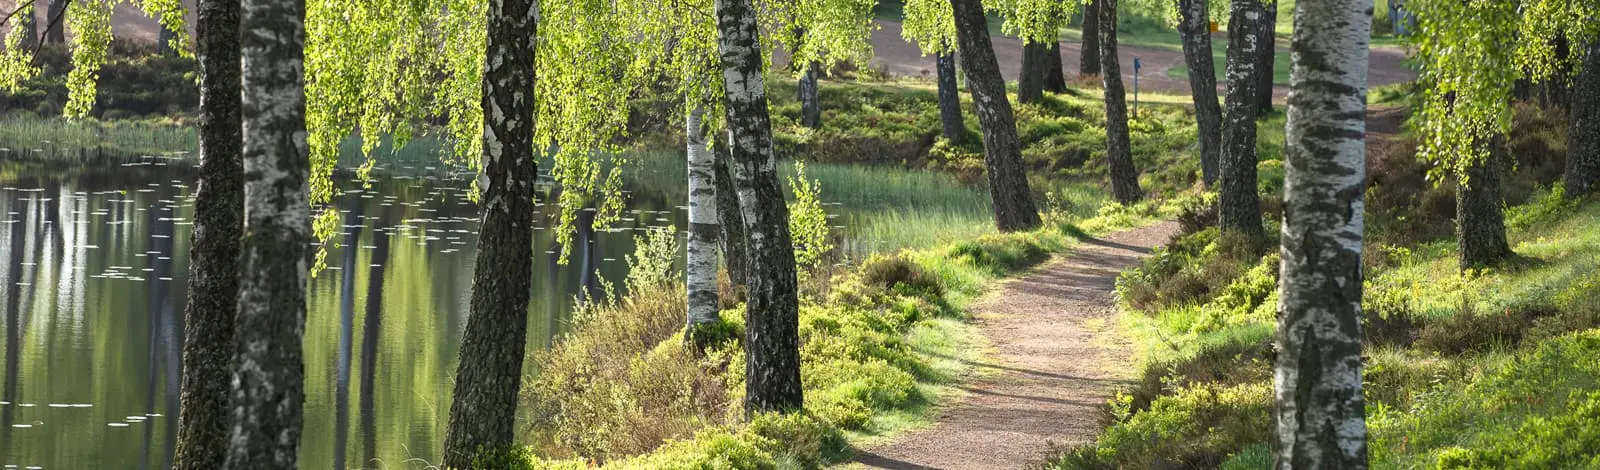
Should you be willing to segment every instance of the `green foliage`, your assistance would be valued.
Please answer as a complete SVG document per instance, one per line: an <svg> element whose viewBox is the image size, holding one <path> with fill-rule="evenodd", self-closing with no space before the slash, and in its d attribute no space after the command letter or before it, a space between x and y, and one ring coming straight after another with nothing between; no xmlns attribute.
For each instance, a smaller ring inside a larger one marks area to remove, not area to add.
<svg viewBox="0 0 1600 470"><path fill-rule="evenodd" d="M40 69L32 64L33 57L22 46L22 42L25 36L25 31L18 25L13 25L3 39L3 47L0 47L0 90L10 94L14 94L22 91L22 83L38 74ZM15 15L34 15L32 3L16 11Z"/></svg>
<svg viewBox="0 0 1600 470"><path fill-rule="evenodd" d="M820 182L806 177L804 163L796 162L794 175L789 177L788 182L793 195L792 201L788 203L790 233L795 246L794 255L802 279L806 279L810 272L821 266L825 257L834 247L832 243L828 215L822 207Z"/></svg>
<svg viewBox="0 0 1600 470"><path fill-rule="evenodd" d="M1110 426L1093 444L1072 449L1058 458L1053 467L1064 469L1135 468L1210 468L1219 466L1229 455L1271 438L1273 428L1269 414L1272 406L1272 388L1270 383L1252 383L1233 386L1200 385L1182 388L1154 401L1149 410L1135 414Z"/></svg>
<svg viewBox="0 0 1600 470"><path fill-rule="evenodd" d="M639 290L681 281L681 274L673 267L680 251L675 227L671 225L646 228L646 234L634 236L635 254L624 256L630 269L624 286L630 291Z"/></svg>

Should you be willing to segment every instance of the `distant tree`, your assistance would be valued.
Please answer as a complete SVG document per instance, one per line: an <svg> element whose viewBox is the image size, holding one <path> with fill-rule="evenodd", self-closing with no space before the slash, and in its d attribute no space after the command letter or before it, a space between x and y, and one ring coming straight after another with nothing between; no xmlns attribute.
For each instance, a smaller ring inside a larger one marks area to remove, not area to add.
<svg viewBox="0 0 1600 470"><path fill-rule="evenodd" d="M775 0L758 5L757 22L763 22L765 30L777 31L788 30L791 34L779 35L780 45L792 51L791 64L794 71L799 74L797 98L801 105L800 125L816 129L821 124L820 84L819 78L829 65L838 62L851 62L865 66L871 57L872 10L875 2L870 0Z"/></svg>
<svg viewBox="0 0 1600 470"><path fill-rule="evenodd" d="M64 18L66 10L72 0L50 0L45 18L47 27L48 25L58 22L57 18ZM50 28L44 32L43 43L48 44L66 44L65 27L59 24Z"/></svg>
<svg viewBox="0 0 1600 470"><path fill-rule="evenodd" d="M1100 21L1100 52L1107 121L1107 158L1113 197L1120 204L1133 204L1144 197L1138 183L1138 173L1132 158L1125 93L1118 56L1118 40L1117 36L1118 12L1117 0L1098 0Z"/></svg>
<svg viewBox="0 0 1600 470"><path fill-rule="evenodd" d="M1090 0L1083 3L1084 9L1082 16L1080 58L1079 76L1097 75L1101 73L1100 47L1099 43L1100 31L1099 10L1102 0Z"/></svg>
<svg viewBox="0 0 1600 470"><path fill-rule="evenodd" d="M537 0L489 0L487 14L487 64L482 73L482 142L481 171L478 184L481 219L468 321L463 336L444 446L445 468L470 468L482 454L501 452L513 445L516 402L521 383L532 272L533 208L534 185L537 176L535 147L536 109L533 91L538 70L535 60L540 6Z"/></svg>
<svg viewBox="0 0 1600 470"><path fill-rule="evenodd" d="M959 50L982 133L986 167L997 226L1001 231L1020 231L1037 227L1041 222L1021 161L1021 146L1017 136L1013 112L990 40L983 8L978 0L951 0L954 22L959 44Z"/></svg>
<svg viewBox="0 0 1600 470"><path fill-rule="evenodd" d="M1568 197L1583 197L1594 191L1600 178L1600 39L1591 39L1583 51L1583 65L1572 90L1567 166L1564 186Z"/></svg>
<svg viewBox="0 0 1600 470"><path fill-rule="evenodd" d="M235 318L239 300L239 268L243 210L243 184L240 57L240 0L200 0L197 6L196 40L200 80L199 148L200 177L196 194L190 261L182 365L181 401L174 467L181 470L214 469L224 467L228 445L230 389L233 366Z"/></svg>
<svg viewBox="0 0 1600 470"><path fill-rule="evenodd" d="M777 175L772 143L769 111L762 71L763 63L756 9L748 0L716 0L715 7L724 91L725 122L731 134L730 147L731 161L748 243L748 289L746 317L746 387L745 408L747 412L794 411L803 407L798 344L798 301L795 261L788 225L788 213Z"/></svg>
<svg viewBox="0 0 1600 470"><path fill-rule="evenodd" d="M1260 36L1256 56L1259 60L1256 77L1257 81L1256 96L1256 114L1261 117L1272 111L1276 39L1276 27L1278 16L1278 9L1277 0L1260 0L1263 13L1263 20L1260 26L1256 31Z"/></svg>
<svg viewBox="0 0 1600 470"><path fill-rule="evenodd" d="M1362 261L1366 86L1372 0L1299 0L1294 13L1297 26L1291 48L1291 80L1286 133L1285 180L1277 331L1275 337L1275 468L1364 469L1368 464L1362 376L1361 337Z"/></svg>
<svg viewBox="0 0 1600 470"><path fill-rule="evenodd" d="M302 346L306 312L307 256L312 237L310 218L310 162L306 145L306 107L303 64L305 3L295 0L245 0L241 2L240 53L242 64L243 212L242 269L235 336L237 347L231 406L233 427L227 459L228 468L297 468L305 379Z"/></svg>
<svg viewBox="0 0 1600 470"><path fill-rule="evenodd" d="M1054 93L1064 93L1068 90L1064 72L1064 68L1062 60L1061 45L1059 38L1050 42L1048 51L1045 55L1046 63L1046 73L1044 81L1044 90Z"/></svg>
<svg viewBox="0 0 1600 470"><path fill-rule="evenodd" d="M961 143L964 132L964 119L960 105L955 52L950 50L938 54L936 60L937 93L939 105L942 131L942 136L952 143Z"/></svg>
<svg viewBox="0 0 1600 470"><path fill-rule="evenodd" d="M1048 72L1049 62L1047 56L1050 50L1047 44L1040 42L1026 42L1023 47L1023 51L1017 84L1017 98L1019 103L1035 103L1042 99Z"/></svg>
<svg viewBox="0 0 1600 470"><path fill-rule="evenodd" d="M1217 181L1220 155L1222 116L1218 101L1210 31L1209 8L1207 0L1177 0L1180 19L1178 29L1182 39L1185 61L1189 71L1189 80L1195 108L1203 182L1210 189Z"/></svg>
<svg viewBox="0 0 1600 470"><path fill-rule="evenodd" d="M1259 75L1270 72L1261 69L1259 56L1262 52L1261 29L1268 27L1263 4L1258 0L1233 0L1229 25L1229 44L1227 56L1227 82L1226 107L1223 119L1222 144L1219 177L1219 226L1221 230L1241 233L1254 243L1262 243L1266 238L1261 213L1257 185L1257 128L1256 119L1258 111Z"/></svg>

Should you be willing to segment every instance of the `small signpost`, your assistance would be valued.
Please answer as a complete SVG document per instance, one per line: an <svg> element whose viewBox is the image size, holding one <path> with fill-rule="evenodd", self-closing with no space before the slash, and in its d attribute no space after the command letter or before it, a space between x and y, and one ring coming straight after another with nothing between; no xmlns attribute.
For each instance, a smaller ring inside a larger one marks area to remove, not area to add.
<svg viewBox="0 0 1600 470"><path fill-rule="evenodd" d="M1139 86L1139 77L1142 66L1140 58L1136 55L1133 60L1133 66L1135 71L1135 75L1133 83L1134 93L1134 99L1132 109L1132 117L1137 118Z"/></svg>

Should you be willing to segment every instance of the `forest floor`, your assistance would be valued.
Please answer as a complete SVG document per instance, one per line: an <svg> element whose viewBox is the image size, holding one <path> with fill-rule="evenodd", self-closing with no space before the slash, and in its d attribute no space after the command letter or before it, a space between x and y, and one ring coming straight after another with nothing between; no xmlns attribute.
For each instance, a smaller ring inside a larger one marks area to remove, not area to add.
<svg viewBox="0 0 1600 470"><path fill-rule="evenodd" d="M1089 442L1101 431L1103 407L1116 385L1132 380L1134 371L1128 343L1115 331L1113 287L1118 274L1177 233L1177 223L1169 222L1084 241L1081 245L1030 272L1006 283L974 306L974 323L993 346L984 361L971 364L977 376L961 388L966 396L939 411L935 423L875 447L859 451L852 467L899 469L991 469L1020 468L1043 461L1054 445Z"/></svg>

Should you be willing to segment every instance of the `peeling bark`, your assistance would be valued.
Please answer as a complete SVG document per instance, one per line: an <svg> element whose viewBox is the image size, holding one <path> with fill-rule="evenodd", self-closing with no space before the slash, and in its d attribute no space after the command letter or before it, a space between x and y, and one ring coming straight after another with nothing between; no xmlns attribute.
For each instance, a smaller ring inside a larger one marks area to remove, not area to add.
<svg viewBox="0 0 1600 470"><path fill-rule="evenodd" d="M714 323L718 320L717 247L719 233L714 175L714 156L707 150L705 128L702 124L703 108L695 105L686 118L688 193L688 215L689 223L686 266L687 308L686 338L694 342L697 326Z"/></svg>
<svg viewBox="0 0 1600 470"><path fill-rule="evenodd" d="M951 0L956 24L959 50L982 133L986 168L997 226L1002 231L1020 231L1037 227L1041 223L1021 160L1021 146L1017 135L1014 114L1005 91L1005 86L990 39L982 6L978 0Z"/></svg>
<svg viewBox="0 0 1600 470"><path fill-rule="evenodd" d="M1222 115L1218 100L1210 32L1207 0L1179 0L1178 6L1181 19L1179 27L1187 67L1190 71L1189 79L1196 115L1203 182L1207 188L1213 188L1217 181L1220 156Z"/></svg>
<svg viewBox="0 0 1600 470"><path fill-rule="evenodd" d="M537 162L533 142L536 112L531 94L536 74L537 0L490 0L487 11L487 64L484 70L482 103L484 118L483 151L479 180L481 221L474 268L469 317L463 337L444 445L445 468L469 468L475 456L494 456L514 445L514 424L525 353L528 307L532 278L533 198Z"/></svg>
<svg viewBox="0 0 1600 470"><path fill-rule="evenodd" d="M196 192L185 319L179 423L174 468L181 470L217 469L225 466L229 434L229 396L233 362L235 317L239 299L239 267L243 219L243 178L239 28L241 3L237 0L202 0L197 4L196 45L200 77L199 151L201 175Z"/></svg>
<svg viewBox="0 0 1600 470"><path fill-rule="evenodd" d="M1265 15L1262 4L1256 0L1233 0L1231 8L1226 78L1228 82L1223 125L1219 180L1219 226L1221 230L1243 234L1254 243L1266 240L1259 200L1257 176L1257 126L1259 75L1264 71L1260 68L1261 38L1260 29L1264 27Z"/></svg>
<svg viewBox="0 0 1600 470"><path fill-rule="evenodd" d="M959 144L962 139L964 125L962 113L960 106L956 72L956 60L953 51L938 55L936 60L937 82L937 90L942 128L942 135L952 143Z"/></svg>
<svg viewBox="0 0 1600 470"><path fill-rule="evenodd" d="M1569 141L1564 187L1568 198L1579 198L1594 192L1600 177L1600 39L1594 39L1587 45L1583 64L1570 93L1571 99Z"/></svg>
<svg viewBox="0 0 1600 470"><path fill-rule="evenodd" d="M1107 156L1110 180L1114 199L1121 204L1132 204L1144 198L1138 183L1138 173L1132 160L1126 101L1126 93L1122 80L1118 55L1118 39L1117 35L1118 13L1117 0L1098 0L1100 20L1100 54L1107 120Z"/></svg>
<svg viewBox="0 0 1600 470"><path fill-rule="evenodd" d="M1275 335L1275 420L1276 424L1275 469L1363 469L1367 467L1365 408L1362 392L1361 327L1363 214L1364 204L1366 81L1372 0L1300 0L1295 11L1297 25L1292 44L1292 75L1287 118L1284 206L1281 253L1278 328Z"/></svg>
<svg viewBox="0 0 1600 470"><path fill-rule="evenodd" d="M233 426L227 464L229 468L296 468L303 418L304 368L301 342L305 324L308 245L311 241L308 153L306 135L303 55L305 5L303 0L245 0L241 3L242 119L244 181L243 193L244 213L240 286L236 330L236 356L232 387Z"/></svg>
<svg viewBox="0 0 1600 470"><path fill-rule="evenodd" d="M756 12L749 0L716 0L715 6L718 30L718 43L724 80L726 121L731 134L731 162L749 250L745 348L746 352L746 394L744 406L747 413L800 410L803 406L798 345L798 302L796 272L791 236L788 229L788 210L779 182L772 141L768 104L762 73L762 61Z"/></svg>

